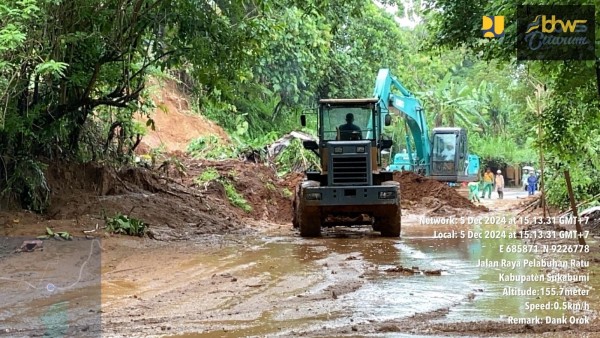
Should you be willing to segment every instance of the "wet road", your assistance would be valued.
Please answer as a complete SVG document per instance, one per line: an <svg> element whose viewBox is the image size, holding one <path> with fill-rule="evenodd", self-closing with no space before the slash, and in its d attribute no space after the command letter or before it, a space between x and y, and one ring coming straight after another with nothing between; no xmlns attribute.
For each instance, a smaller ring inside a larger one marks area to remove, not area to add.
<svg viewBox="0 0 600 338"><path fill-rule="evenodd" d="M503 295L506 287L517 287L521 289L550 287L553 283L499 281L499 273L511 272L510 268L478 268L478 261L487 259L491 261L534 259L534 254L500 253L499 245L520 244L519 239L449 239L433 238L434 232L448 232L459 228L446 226L422 226L417 224L404 226L402 240L385 239L365 231L333 231L318 239L302 239L293 234L258 238L230 238L235 244L223 244L219 250L196 255L175 255L180 263L176 269L181 277L163 280L164 292L157 293L155 288L108 288L102 295L108 298L114 297L114 303L107 301L107 326L109 335L120 336L124 325L138 327L146 335L185 337L297 336L352 336L360 329L362 335L377 335L377 325L422 314L432 314L428 320L447 323L460 323L481 320L505 321L507 317L561 316L565 311L553 310L526 310L526 302L541 302L534 296L519 296ZM151 311L137 319L122 320L123 311L138 318L135 307L115 308L123 306L123 294L136 294ZM544 273L544 268L521 267L512 272L523 275ZM390 271L399 266L418 269L422 273L408 274ZM480 225L468 228L475 232L504 228ZM543 301L563 301L561 296L544 296ZM422 274L426 270L442 270L441 275ZM390 337L401 337L394 333L385 333ZM589 286L600 287L597 281ZM160 304L155 300L162 297Z"/></svg>
<svg viewBox="0 0 600 338"><path fill-rule="evenodd" d="M364 229L326 231L323 238L303 239L287 227L262 236L216 236L196 241L164 243L121 238L102 241L102 337L232 337L297 336L350 337L357 336L416 337L429 332L426 325L438 323L458 326L447 332L461 332L461 323L473 330L473 321L506 321L507 317L559 316L566 312L557 310L526 310L526 302L542 302L538 297L502 295L506 288L516 287L521 289L551 287L553 283L537 282L500 281L499 274L510 272L521 275L552 272L543 268L478 267L481 261L518 261L535 258L535 254L500 252L499 245L521 244L521 240L509 238L435 238L433 234L467 231L478 233L494 230L511 232L511 227L482 225L438 225L404 224L402 239L383 238ZM60 299L45 295L19 303L17 293L9 292L12 307L1 306L3 328L8 327L10 331L0 333L10 337L29 336L22 323L44 326L39 319ZM63 260L69 280L61 281L65 285L72 285L89 250L89 242L77 250L60 241L60 247L48 242L47 254L54 258L59 253L73 252L72 260ZM32 259L41 264L39 253L27 253L4 258L2 262L4 280L0 280L4 295L13 281L29 275L23 269L26 259ZM62 311L69 320L86 314L86 292L95 279L90 274L89 283L51 296L66 298L69 305ZM505 328L490 329L487 325L471 331L472 336L499 335ZM599 307L598 292L587 298L593 310ZM590 282L580 284L582 288L600 288L599 281L593 278ZM543 296L543 302L564 301L564 296ZM419 273L401 273L400 266Z"/></svg>

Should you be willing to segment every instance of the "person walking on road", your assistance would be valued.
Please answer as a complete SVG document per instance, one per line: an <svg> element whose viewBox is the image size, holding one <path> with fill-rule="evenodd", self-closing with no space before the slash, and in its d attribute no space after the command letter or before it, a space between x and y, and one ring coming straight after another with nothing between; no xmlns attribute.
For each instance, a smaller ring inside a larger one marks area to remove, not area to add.
<svg viewBox="0 0 600 338"><path fill-rule="evenodd" d="M534 172L532 171L530 174L530 175L527 180L528 188L528 195L534 195L535 193L535 189L537 182L537 177L536 177Z"/></svg>
<svg viewBox="0 0 600 338"><path fill-rule="evenodd" d="M490 168L487 168L483 178L483 189L481 198L485 198L485 194L487 190L488 193L488 198L491 199L491 195L494 182L494 175L491 171Z"/></svg>
<svg viewBox="0 0 600 338"><path fill-rule="evenodd" d="M495 178L495 182L496 188L499 198L499 199L503 199L503 192L505 181L504 183L504 178L501 172L501 170L497 170L497 174Z"/></svg>

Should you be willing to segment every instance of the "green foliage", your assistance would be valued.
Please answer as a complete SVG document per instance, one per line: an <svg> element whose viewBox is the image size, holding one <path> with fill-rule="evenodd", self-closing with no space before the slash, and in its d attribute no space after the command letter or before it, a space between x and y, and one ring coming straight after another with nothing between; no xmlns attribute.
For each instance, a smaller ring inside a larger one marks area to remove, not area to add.
<svg viewBox="0 0 600 338"><path fill-rule="evenodd" d="M5 169L13 175L0 175L6 178L5 186L1 192L1 196L13 200L20 201L22 207L35 212L42 212L46 210L49 204L50 192L44 172L47 166L38 161L26 157L14 158L9 158L3 157L1 162L5 163Z"/></svg>
<svg viewBox="0 0 600 338"><path fill-rule="evenodd" d="M134 150L144 133L144 128L131 121L137 112L146 116L155 108L147 86L149 76L155 76L168 69L186 68L193 76L199 91L218 100L238 91L235 83L251 76L250 71L269 33L268 26L260 26L264 13L275 11L275 3L267 0L249 4L238 2L140 0L133 2L110 0L99 3L80 0L63 1L7 0L0 5L0 108L0 189L14 191L18 194L39 190L44 187L34 187L25 179L13 176L21 158L36 160L41 157L52 160L58 157L83 160L111 159L121 163L131 161ZM42 210L42 198L33 197L41 205L31 209ZM148 119L148 127L153 127L153 121Z"/></svg>
<svg viewBox="0 0 600 338"><path fill-rule="evenodd" d="M235 148L225 145L221 143L218 137L211 135L208 137L200 137L194 140L188 145L187 152L191 154L192 156L197 158L216 159L222 159L231 158L234 156Z"/></svg>
<svg viewBox="0 0 600 338"><path fill-rule="evenodd" d="M251 212L252 208L251 206L240 193L236 189L232 182L225 180L220 181L223 185L228 199L233 205L238 207L247 212Z"/></svg>
<svg viewBox="0 0 600 338"><path fill-rule="evenodd" d="M308 15L296 7L287 7L276 12L276 17L264 18L263 23L268 25L269 35L269 41L264 47L261 54L253 68L252 74L259 80L258 84L264 86L262 90L265 96L277 95L281 103L277 104L290 105L297 104L311 99L316 88L317 81L325 71L327 54L329 49L329 43L331 36L327 22L324 17L317 15ZM277 110L272 113L277 114Z"/></svg>
<svg viewBox="0 0 600 338"><path fill-rule="evenodd" d="M211 181L216 180L220 178L220 175L216 169L212 168L208 168L202 172L201 175L196 178L195 181L198 184L202 184L207 183Z"/></svg>
<svg viewBox="0 0 600 338"><path fill-rule="evenodd" d="M110 218L105 219L108 232L112 233L143 237L147 230L147 225L141 220L118 213L116 215Z"/></svg>
<svg viewBox="0 0 600 338"><path fill-rule="evenodd" d="M291 172L300 172L312 168L320 168L320 163L319 159L315 154L308 150L304 149L302 142L298 139L293 139L277 158L276 163L278 170L278 174L281 175Z"/></svg>
<svg viewBox="0 0 600 338"><path fill-rule="evenodd" d="M331 26L334 33L330 46L327 62L324 75L319 85L318 98L336 98L369 97L372 93L376 75L379 68L391 68L396 74L401 74L400 69L404 68L409 66L411 57L408 44L392 15L385 12L369 1L362 1L359 6L352 9L349 3L340 6L338 10L339 15L344 15L344 11L360 11L360 15L347 15Z"/></svg>
<svg viewBox="0 0 600 338"><path fill-rule="evenodd" d="M199 185L204 185L209 183L213 181L220 183L224 187L226 195L230 203L235 206L240 208L246 212L252 212L252 206L248 202L236 189L231 179L227 177L222 176L215 168L207 168L199 176L194 179L195 183ZM236 177L232 171L229 175L231 177Z"/></svg>
<svg viewBox="0 0 600 338"><path fill-rule="evenodd" d="M574 191L574 195L581 201L588 200L600 193L600 181L596 178L600 176L600 170L596 169L589 169L589 165L583 164L582 165L572 166L570 168L571 183ZM565 179L562 171L558 171L551 169L552 175L548 175L546 182L547 189L546 196L549 203L558 207L564 210L569 207L569 202ZM550 168L555 167L551 164Z"/></svg>
<svg viewBox="0 0 600 338"><path fill-rule="evenodd" d="M508 47L514 38L514 5L507 0L482 1L426 0L404 7L400 1L378 1L382 3L400 3L400 15L423 15L425 24L409 29L398 27L395 17L368 0L255 1L249 2L144 0L129 2L110 0L101 2L77 1L6 0L0 6L0 166L0 189L3 195L20 200L25 207L37 211L46 210L49 192L39 159L107 160L123 164L132 160L135 148L154 122L149 114L158 109L151 95L161 87L160 79L178 77L195 95L194 109L221 124L232 136L232 145L223 144L214 136L198 138L187 147L192 156L213 159L234 158L249 152L264 152L263 148L288 132L299 129L299 115L312 107L318 97L370 97L378 68L388 67L423 103L430 125L462 126L469 130L471 151L485 158L514 163L529 162L533 156L530 147L544 145L549 157L560 157L563 168L583 162L595 171L598 167L593 127L598 125L596 78L597 63L549 63L509 64L515 51ZM533 93L530 74L537 76L553 93L544 112L544 138L540 144L527 140L536 134L538 118L525 99ZM300 170L319 165L319 160L296 140L276 159L280 172ZM481 40L481 15L507 15L506 35L503 39ZM404 143L404 125L396 119L395 127L390 130L398 144ZM313 134L317 127L313 124L307 130ZM137 122L135 114L140 114L144 122Z"/></svg>
<svg viewBox="0 0 600 338"><path fill-rule="evenodd" d="M447 50L459 47L467 47L469 51L483 59L510 65L513 70L505 80L497 76L493 81L506 90L509 96L493 94L494 88L486 88L480 96L490 112L491 122L501 128L502 120L510 121L510 126L505 132L519 144L524 142L525 136L538 133L538 121L542 121L541 127L542 139L533 143L534 147L542 148L547 159L552 159L549 167L558 175L548 181L549 201L556 205L565 205L567 200L564 180L561 176L565 170L570 170L577 201L598 193L600 189L595 182L586 178L587 173L596 173L599 169L597 126L600 121L599 106L600 60L581 62L566 61L562 62L549 61L529 62L519 65L515 61L516 9L513 2L506 0L483 2L473 0L457 2L452 0L425 0L428 31L432 32L428 39L430 48ZM503 15L507 17L504 37L499 39L482 39L480 29L482 15ZM548 5L546 1L537 0L528 2L529 5ZM600 8L596 7L596 14L600 14ZM571 4L581 4L576 1Z"/></svg>
<svg viewBox="0 0 600 338"><path fill-rule="evenodd" d="M487 136L483 137L476 134L471 134L469 139L470 143L469 152L479 156L483 162L492 161L504 163L515 166L523 164L538 164L539 155L533 147L534 140L530 139L523 145L518 145L513 138L509 138L505 136Z"/></svg>
<svg viewBox="0 0 600 338"><path fill-rule="evenodd" d="M47 239L52 238L66 240L71 240L73 239L72 235L67 232L55 232L51 229L48 227L46 227L46 234L41 236L38 236L37 239Z"/></svg>

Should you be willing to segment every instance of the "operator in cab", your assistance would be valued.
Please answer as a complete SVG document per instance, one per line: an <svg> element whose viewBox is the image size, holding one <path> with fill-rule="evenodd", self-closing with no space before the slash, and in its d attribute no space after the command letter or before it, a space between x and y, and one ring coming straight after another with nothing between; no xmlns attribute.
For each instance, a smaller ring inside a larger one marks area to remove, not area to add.
<svg viewBox="0 0 600 338"><path fill-rule="evenodd" d="M442 157L444 161L453 161L455 157L455 149L451 144L447 144L441 154Z"/></svg>
<svg viewBox="0 0 600 338"><path fill-rule="evenodd" d="M351 112L346 115L346 124L341 125L339 126L340 136L340 140L358 140L362 139L361 131L360 127L356 126L353 122L354 122L354 116Z"/></svg>

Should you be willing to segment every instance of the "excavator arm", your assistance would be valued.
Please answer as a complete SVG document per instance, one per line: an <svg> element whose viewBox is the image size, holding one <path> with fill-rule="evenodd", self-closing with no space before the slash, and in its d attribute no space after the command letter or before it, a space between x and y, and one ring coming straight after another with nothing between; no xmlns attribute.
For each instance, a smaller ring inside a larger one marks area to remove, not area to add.
<svg viewBox="0 0 600 338"><path fill-rule="evenodd" d="M415 147L416 158L413 158L413 151L411 148L411 144L408 134L407 139L408 154L411 165L415 170L420 171L425 175L429 175L431 170L430 166L431 160L431 143L429 137L429 131L423 109L417 98L400 83L397 78L392 75L389 69L380 69L378 73L373 96L379 98L380 114L382 120L387 114L391 114L395 109L400 115L405 117L405 121L409 131L412 136L412 142ZM395 92L391 91L396 88Z"/></svg>
<svg viewBox="0 0 600 338"><path fill-rule="evenodd" d="M392 75L389 69L380 69L378 73L373 96L379 99L378 103L382 126L385 118L388 114L396 113L404 117L407 130L406 136L407 154L410 170L436 179L440 181L453 182L476 181L479 169L479 157L468 153L467 133L465 129L457 127L442 127L434 128L431 132L432 143L430 136L430 131L427 125L424 110L416 97L402 85L398 79ZM410 147L414 143L414 150Z"/></svg>

